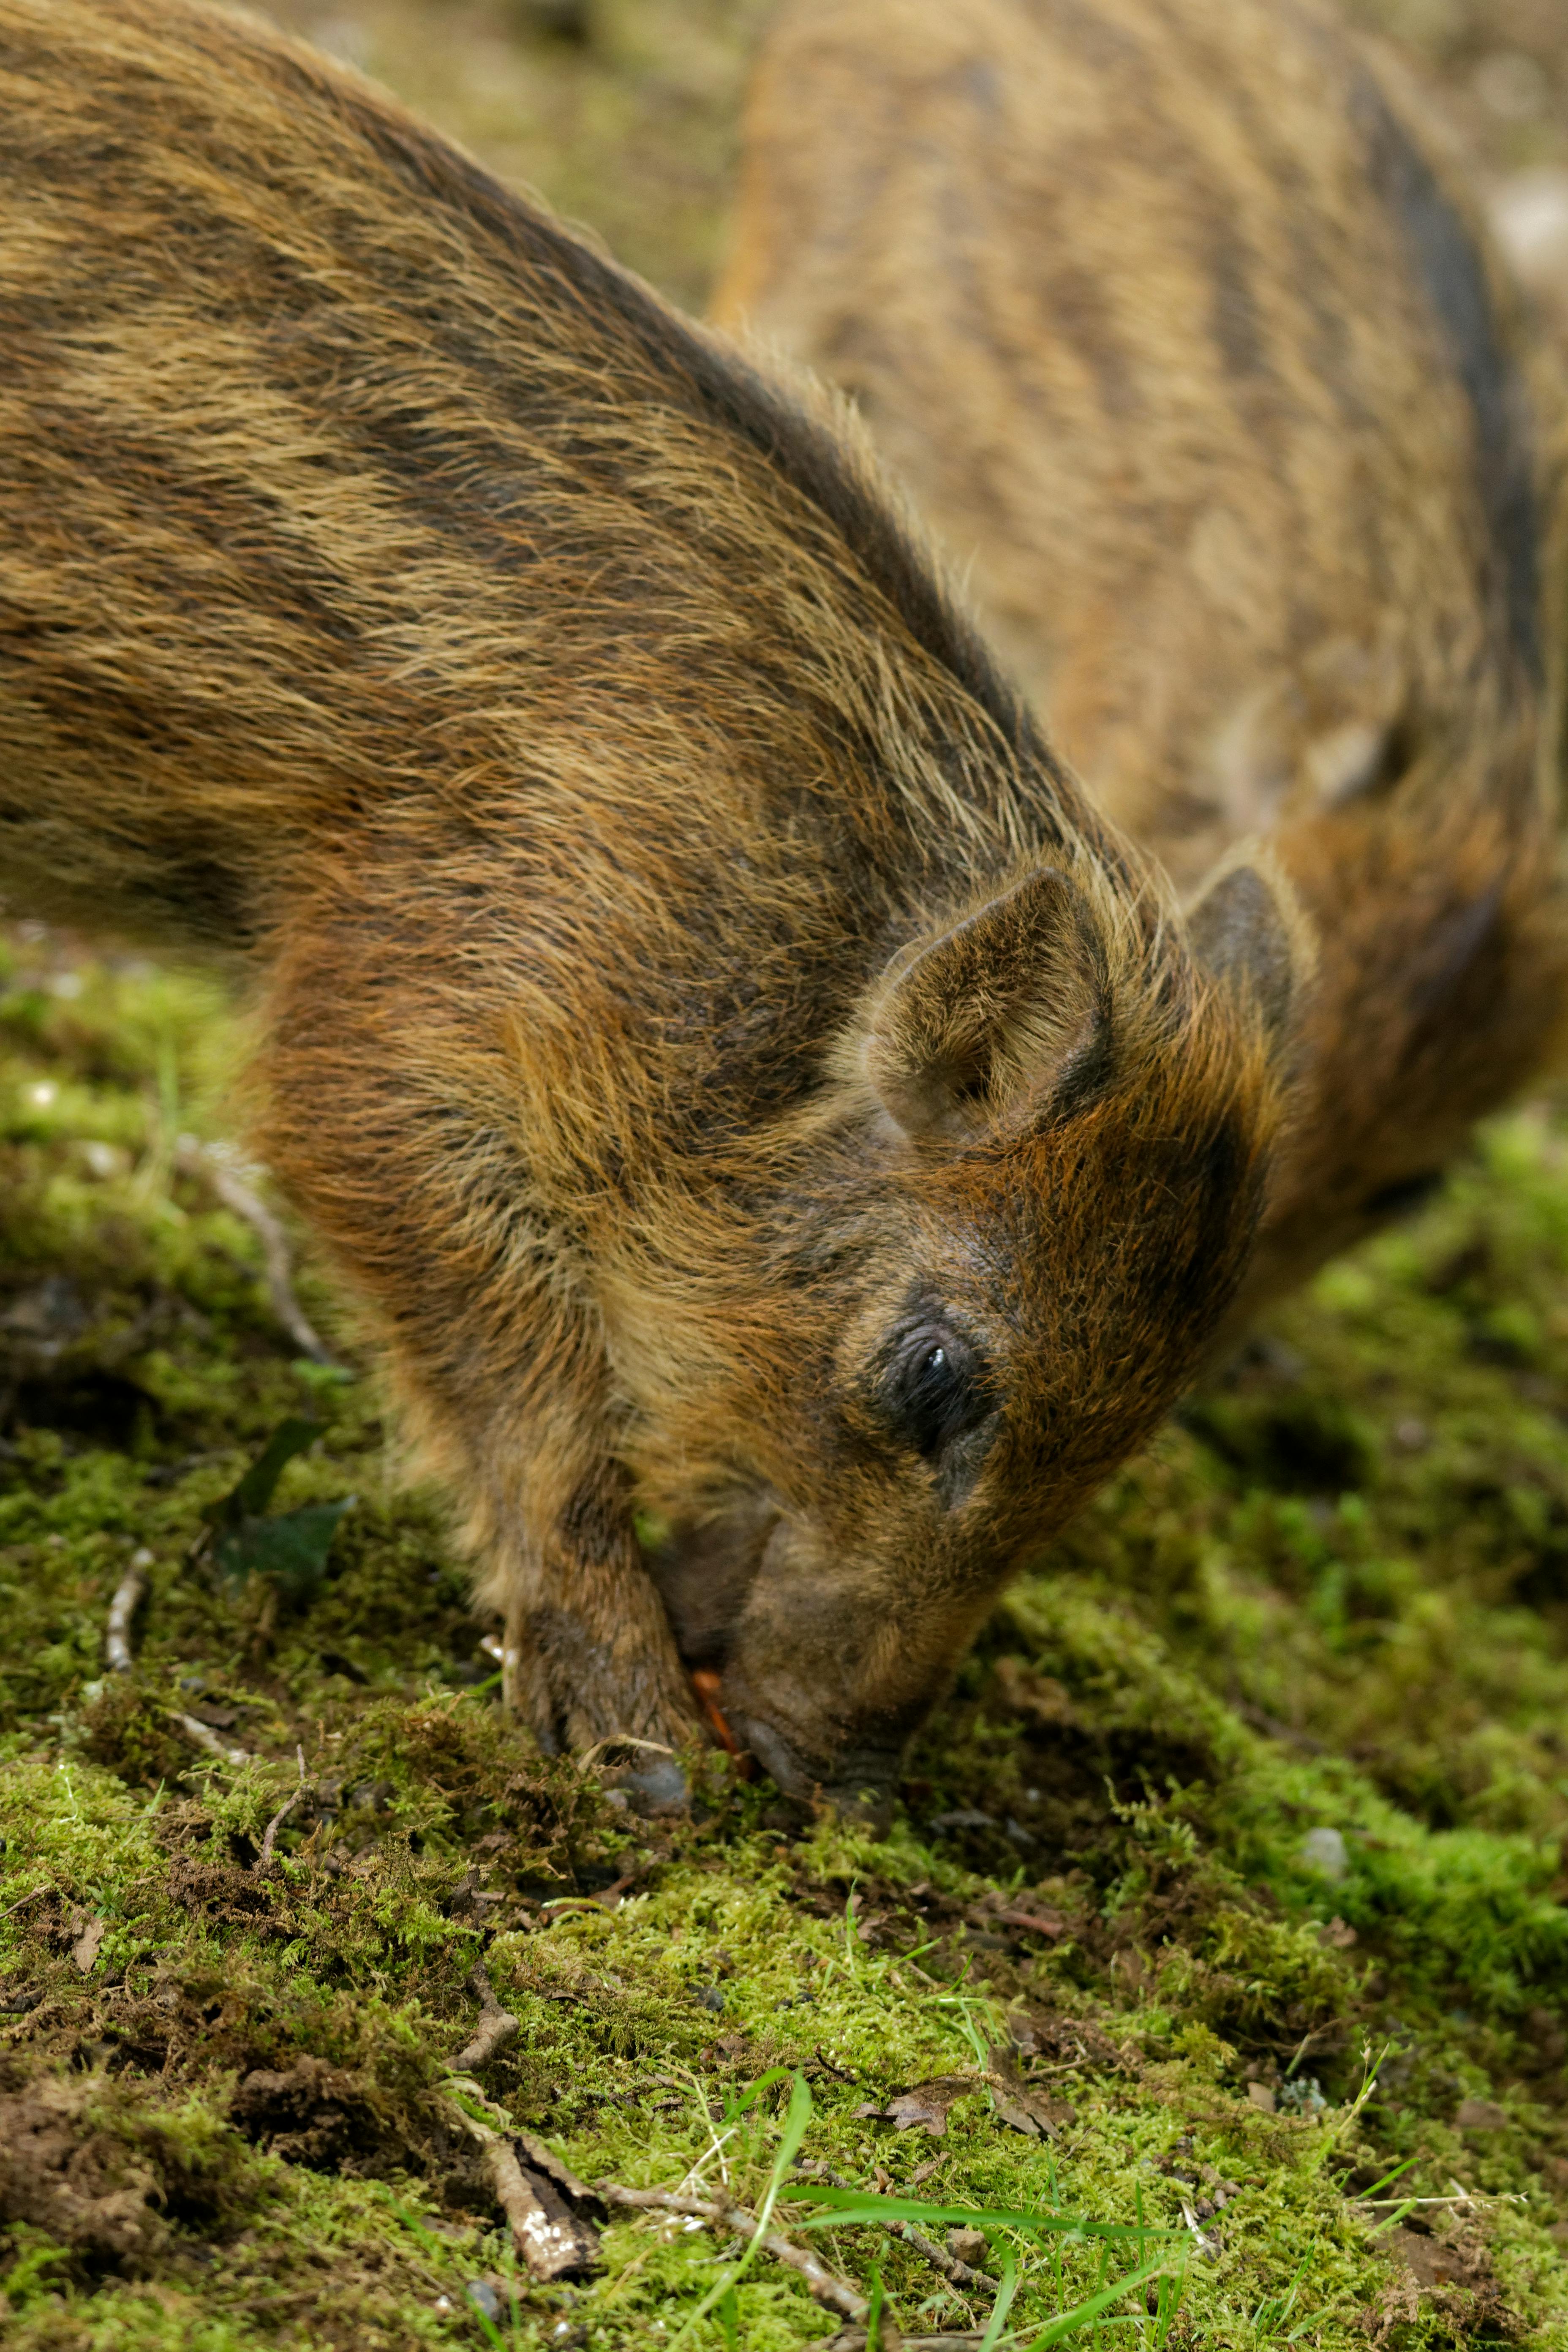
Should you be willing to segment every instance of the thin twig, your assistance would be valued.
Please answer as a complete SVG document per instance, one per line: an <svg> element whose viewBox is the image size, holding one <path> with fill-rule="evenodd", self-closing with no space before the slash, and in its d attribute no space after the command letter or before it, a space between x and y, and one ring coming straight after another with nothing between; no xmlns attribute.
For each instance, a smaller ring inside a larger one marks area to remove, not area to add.
<svg viewBox="0 0 1568 2352"><path fill-rule="evenodd" d="M297 1745L296 1755L300 1779L298 1786L267 1824L258 1855L253 1868L253 1874L259 1874L270 1867L274 1860L274 1848L278 1832L287 1817L306 1793L302 1748Z"/></svg>
<svg viewBox="0 0 1568 2352"><path fill-rule="evenodd" d="M979 2270L921 2234L910 2221L885 2221L872 2225L889 2232L889 2237L899 2237L944 2278L951 2286L962 2286L963 2293L994 2296L997 2284L987 2270ZM852 2189L859 2185L821 2164L798 2164L797 2170L805 2180L823 2180L836 2189Z"/></svg>
<svg viewBox="0 0 1568 2352"><path fill-rule="evenodd" d="M894 2219L875 2225L886 2228L889 2234L900 2237L949 2283L963 2289L994 2297L998 2284L989 2275L952 2255L916 2231L911 2222ZM859 2185L836 2173L825 2166L803 2165L796 2167L805 2182L821 2181L840 2189L856 2189Z"/></svg>
<svg viewBox="0 0 1568 2352"><path fill-rule="evenodd" d="M210 1727L193 1716L182 1712L175 1719L187 1738L211 1754L227 1762L237 1764L251 1760L250 1750L228 1745Z"/></svg>
<svg viewBox="0 0 1568 2352"><path fill-rule="evenodd" d="M134 1612L146 1589L147 1580L143 1570L153 1556L144 1550L137 1550L111 1598L106 1627L106 1655L110 1673L130 1672L134 1662L131 1643L131 1628Z"/></svg>
<svg viewBox="0 0 1568 2352"><path fill-rule="evenodd" d="M973 2352L985 2341L980 2330L915 2336L896 2335L884 2313L880 2325L878 2352ZM817 2346L817 2352L868 2352L868 2338L865 2328L848 2326Z"/></svg>
<svg viewBox="0 0 1568 2352"><path fill-rule="evenodd" d="M480 2021L473 2037L449 2063L451 2072L468 2074L492 2058L520 2032L520 2021L500 2004L484 1967L477 1965L467 1980L480 2000Z"/></svg>
<svg viewBox="0 0 1568 2352"><path fill-rule="evenodd" d="M726 2197L710 2198L668 2190L630 2189L610 2181L585 2185L548 2147L526 2132L511 2126L503 2137L521 2150L532 2170L543 2176L574 2203L595 2200L606 2207L666 2212L697 2220L718 2231L739 2235L748 2242L760 2238L758 2218ZM868 2300L848 2283L836 2276L809 2250L797 2246L778 2231L761 2231L761 2249L796 2272L816 2299L852 2322L863 2322L869 2309ZM449 2103L469 2135L485 2146L503 2138L454 2101ZM882 2324L883 2352L900 2352L900 2338L885 2319ZM479 2095L488 2111L500 2116L504 2112ZM495 2159L486 2155L495 2180ZM520 2237L520 2249L528 2259L526 2245Z"/></svg>
<svg viewBox="0 0 1568 2352"><path fill-rule="evenodd" d="M966 2292L994 2298L997 2291L997 2282L985 2273L952 2255L921 2234L910 2222L894 2220L881 2224L892 2235L902 2239L952 2284Z"/></svg>
<svg viewBox="0 0 1568 2352"><path fill-rule="evenodd" d="M335 1360L300 1308L293 1292L291 1255L287 1234L275 1214L248 1185L214 1152L189 1137L182 1137L175 1153L175 1164L183 1172L204 1180L224 1205L253 1228L262 1244L266 1283L273 1313L304 1356L320 1364L331 1365Z"/></svg>
<svg viewBox="0 0 1568 2352"><path fill-rule="evenodd" d="M58 1891L52 1885L45 1885L24 1895L0 1914L0 1919L8 1918L31 1902L42 1896L54 1894Z"/></svg>
<svg viewBox="0 0 1568 2352"><path fill-rule="evenodd" d="M633 2210L653 2210L695 2219L714 2229L738 2235L749 2242L760 2237L762 2250L799 2274L815 2299L853 2322L864 2321L869 2307L867 2297L825 2267L815 2254L774 2231L761 2231L756 2216L726 2198L709 2199L664 2190L629 2189L608 2181L595 2185L594 2193L607 2204Z"/></svg>

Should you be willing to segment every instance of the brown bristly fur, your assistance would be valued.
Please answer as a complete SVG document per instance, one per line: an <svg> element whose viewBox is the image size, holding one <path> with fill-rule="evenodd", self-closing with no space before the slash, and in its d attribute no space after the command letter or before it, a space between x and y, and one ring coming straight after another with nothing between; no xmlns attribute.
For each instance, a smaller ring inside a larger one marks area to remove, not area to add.
<svg viewBox="0 0 1568 2352"><path fill-rule="evenodd" d="M1447 144L1399 69L1302 0L784 0L767 39L749 107L741 215L715 316L749 326L846 387L964 575L996 646L1104 808L1157 856L1188 900L1237 841L1265 837L1315 925L1320 955L1304 1023L1292 1145L1277 1159L1260 1245L1229 1324L1396 1210L1556 1048L1567 960L1559 870L1561 639L1550 527L1559 391L1528 349Z"/></svg>
<svg viewBox="0 0 1568 2352"><path fill-rule="evenodd" d="M1186 1380L1241 1278L1280 1108L1295 915L1244 868L1202 964L1150 864L1100 817L996 677L843 415L805 386L781 389L356 79L259 26L172 0L0 0L0 849L13 901L241 963L257 1001L260 1147L372 1313L409 1419L462 1502L484 1592L508 1614L508 1690L546 1742L677 1738L694 1721L686 1666L716 1670L735 1727L792 1786L881 1784L1004 1577L1154 1424ZM669 1530L645 1558L637 1513Z"/></svg>

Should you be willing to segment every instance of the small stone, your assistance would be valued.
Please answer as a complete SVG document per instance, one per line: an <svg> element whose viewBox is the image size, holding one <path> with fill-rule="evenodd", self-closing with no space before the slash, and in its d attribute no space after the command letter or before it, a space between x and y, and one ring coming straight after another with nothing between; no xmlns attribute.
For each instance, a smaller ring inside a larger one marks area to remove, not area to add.
<svg viewBox="0 0 1568 2352"><path fill-rule="evenodd" d="M696 1999L700 2007L716 2013L723 2012L724 2005L724 1994L719 1987L712 1985L704 1985L696 1989Z"/></svg>
<svg viewBox="0 0 1568 2352"><path fill-rule="evenodd" d="M948 2231L946 2238L947 2252L955 2259L973 2268L982 2265L988 2249L987 2242L983 2232L973 2227L955 2227Z"/></svg>
<svg viewBox="0 0 1568 2352"><path fill-rule="evenodd" d="M644 1818L654 1819L684 1815L689 1810L690 1794L685 1773L675 1759L659 1758L626 1770L625 1786L632 1811Z"/></svg>
<svg viewBox="0 0 1568 2352"><path fill-rule="evenodd" d="M1276 2112L1276 2095L1272 2087L1261 2083L1255 2082L1247 2084L1247 2097L1252 2105L1264 2113L1271 2115Z"/></svg>
<svg viewBox="0 0 1568 2352"><path fill-rule="evenodd" d="M1300 1854L1307 1865L1331 1880L1342 1880L1348 1873L1349 1858L1345 1839L1340 1829L1324 1826L1310 1830L1302 1840Z"/></svg>
<svg viewBox="0 0 1568 2352"><path fill-rule="evenodd" d="M500 2325L504 2315L504 2306L500 2296L488 2281L481 2279L467 2281L465 2293L469 2302L493 2325Z"/></svg>

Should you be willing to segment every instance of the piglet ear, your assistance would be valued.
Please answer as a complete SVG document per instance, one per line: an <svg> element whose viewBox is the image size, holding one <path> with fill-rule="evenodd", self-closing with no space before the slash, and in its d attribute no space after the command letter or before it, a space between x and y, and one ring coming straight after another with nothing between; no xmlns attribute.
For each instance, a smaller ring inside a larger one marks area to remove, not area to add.
<svg viewBox="0 0 1568 2352"><path fill-rule="evenodd" d="M1107 989L1105 952L1084 899L1064 873L1046 868L1034 873L943 934L900 950L873 993L861 1047L861 1071L889 1117L911 1138L966 1141L1089 1069L1105 1030Z"/></svg>
<svg viewBox="0 0 1568 2352"><path fill-rule="evenodd" d="M1289 885L1264 856L1256 862L1227 863L1207 884L1188 914L1188 935L1194 960L1214 977L1255 1004L1270 1044L1278 1049L1292 1033L1300 1000L1314 961L1311 932Z"/></svg>

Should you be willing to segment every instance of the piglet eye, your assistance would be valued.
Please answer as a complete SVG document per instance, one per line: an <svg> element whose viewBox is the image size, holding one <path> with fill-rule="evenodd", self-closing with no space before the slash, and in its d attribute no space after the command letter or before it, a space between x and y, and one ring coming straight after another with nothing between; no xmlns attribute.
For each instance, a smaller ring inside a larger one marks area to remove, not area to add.
<svg viewBox="0 0 1568 2352"><path fill-rule="evenodd" d="M936 1338L929 1332L912 1334L894 1355L887 1384L887 1401L900 1437L928 1459L936 1455L953 1439L985 1418L994 1403L986 1368L978 1352L949 1332Z"/></svg>

